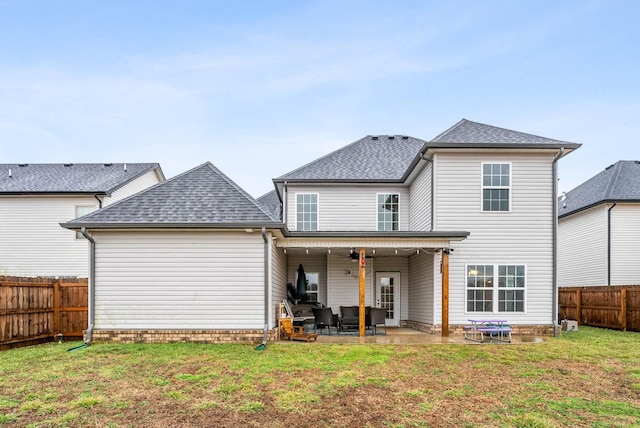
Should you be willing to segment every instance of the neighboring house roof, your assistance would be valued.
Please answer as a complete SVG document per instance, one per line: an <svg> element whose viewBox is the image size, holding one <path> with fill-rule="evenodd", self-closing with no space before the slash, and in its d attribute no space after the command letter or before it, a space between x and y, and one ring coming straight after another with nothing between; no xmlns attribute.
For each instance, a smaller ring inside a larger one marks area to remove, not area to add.
<svg viewBox="0 0 640 428"><path fill-rule="evenodd" d="M92 228L188 227L252 227L276 223L258 202L208 161L193 169L85 216L61 225L66 228L75 229L82 227Z"/></svg>
<svg viewBox="0 0 640 428"><path fill-rule="evenodd" d="M280 200L275 190L273 190L258 198L257 197L257 202L263 207L266 212L270 214L272 219L276 221L281 221L282 217L282 205Z"/></svg>
<svg viewBox="0 0 640 428"><path fill-rule="evenodd" d="M156 169L160 177L164 180L164 176L158 163L108 163L90 164L85 163L81 164L0 164L0 194L93 194L108 195L131 181L152 170Z"/></svg>
<svg viewBox="0 0 640 428"><path fill-rule="evenodd" d="M274 183L312 181L371 182L403 182L409 175L427 149L444 148L552 148L566 148L566 153L577 148L581 145L519 132L462 119L455 125L428 142L413 137L393 135L389 136L367 136L353 143L275 179Z"/></svg>
<svg viewBox="0 0 640 428"><path fill-rule="evenodd" d="M558 209L558 216L563 217L605 202L640 202L640 161L619 161L598 174L559 198Z"/></svg>
<svg viewBox="0 0 640 428"><path fill-rule="evenodd" d="M370 135L359 140L292 171L275 179L274 182L295 181L347 181L368 182L401 181L414 162L426 142L422 140L407 136L391 135L374 136Z"/></svg>
<svg viewBox="0 0 640 428"><path fill-rule="evenodd" d="M484 124L463 119L455 125L439 135L429 142L429 147L440 146L442 143L468 147L480 147L496 145L501 146L506 145L520 147L528 147L542 145L553 147L558 147L579 148L580 144L572 143L543 137Z"/></svg>

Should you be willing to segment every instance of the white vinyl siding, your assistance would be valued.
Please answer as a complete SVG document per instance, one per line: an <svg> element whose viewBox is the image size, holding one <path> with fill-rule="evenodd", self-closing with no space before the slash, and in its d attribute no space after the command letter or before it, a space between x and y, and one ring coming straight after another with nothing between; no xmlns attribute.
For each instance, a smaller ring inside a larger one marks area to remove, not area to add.
<svg viewBox="0 0 640 428"><path fill-rule="evenodd" d="M558 287L575 286L598 286L607 284L607 206L601 205L576 213L558 220ZM619 208L615 206L614 211Z"/></svg>
<svg viewBox="0 0 640 428"><path fill-rule="evenodd" d="M114 191L110 196L104 198L103 202L103 206L106 206L139 192L160 182L157 173L153 170L151 170Z"/></svg>
<svg viewBox="0 0 640 428"><path fill-rule="evenodd" d="M449 320L451 324L462 324L467 323L465 289L466 275L465 264L527 265L526 313L509 313L509 322L524 324L550 324L552 320L553 237L552 232L554 217L553 209L552 162L554 152L538 154L514 153L440 153L435 155L436 181L435 185L436 205L435 230L461 230L470 232L469 238L453 244L454 252L450 255L449 282L450 313ZM481 202L481 164L486 163L511 163L511 212L480 212Z"/></svg>
<svg viewBox="0 0 640 428"><path fill-rule="evenodd" d="M618 203L611 211L611 285L619 285L640 284L640 204L632 203Z"/></svg>
<svg viewBox="0 0 640 428"><path fill-rule="evenodd" d="M271 278L272 300L272 305L271 318L272 326L277 325L277 315L280 302L287 299L287 292L286 288L287 280L287 257L284 253L283 249L277 248L274 241L272 245L271 254Z"/></svg>
<svg viewBox="0 0 640 428"><path fill-rule="evenodd" d="M264 325L264 242L260 233L192 231L94 232L96 244L96 329L262 329Z"/></svg>
<svg viewBox="0 0 640 428"><path fill-rule="evenodd" d="M416 231L431 231L431 184L432 164L428 163L411 185L410 190L410 196L409 207L410 211L409 226L409 230Z"/></svg>
<svg viewBox="0 0 640 428"><path fill-rule="evenodd" d="M24 196L16 197L2 196L0 200L0 275L29 276L71 276L88 277L88 240L76 238L75 232L62 228L60 224L76 218L76 206L92 206L97 210L97 201L92 197L36 197Z"/></svg>
<svg viewBox="0 0 640 428"><path fill-rule="evenodd" d="M291 231L298 230L296 218L296 194L305 193L318 193L318 223L320 231L377 231L377 201L376 194L381 193L398 193L400 199L399 216L400 230L408 230L409 206L408 187L392 185L387 186L379 185L350 185L302 186L289 184L288 188L287 215L287 225Z"/></svg>
<svg viewBox="0 0 640 428"><path fill-rule="evenodd" d="M328 255L327 306L332 308L334 313L338 314L341 306L359 305L359 269L358 264L343 256ZM366 259L365 278L365 306L376 306L375 286L375 272L400 272L400 289L398 306L401 320L408 319L408 301L405 297L408 292L408 258L379 257L372 259Z"/></svg>
<svg viewBox="0 0 640 428"><path fill-rule="evenodd" d="M328 283L327 306L331 307L334 313L338 314L341 306L359 305L359 268L357 262L352 262L348 257L333 255L328 256L328 257ZM365 283L365 305L370 305L374 302L373 297L373 286L374 278L371 264L367 261Z"/></svg>
<svg viewBox="0 0 640 428"><path fill-rule="evenodd" d="M409 259L409 277L408 298L403 300L408 300L408 320L429 324L435 324L434 298L435 280L434 272L435 255L424 252L419 255L412 255Z"/></svg>
<svg viewBox="0 0 640 428"><path fill-rule="evenodd" d="M94 196L38 196L26 195L24 196L0 196L0 275L29 276L67 276L88 277L88 241L74 232L61 227L60 223L71 221L77 217L76 207L91 207L92 212L100 206ZM137 192L158 182L157 173L150 171L122 187L103 200L104 206Z"/></svg>

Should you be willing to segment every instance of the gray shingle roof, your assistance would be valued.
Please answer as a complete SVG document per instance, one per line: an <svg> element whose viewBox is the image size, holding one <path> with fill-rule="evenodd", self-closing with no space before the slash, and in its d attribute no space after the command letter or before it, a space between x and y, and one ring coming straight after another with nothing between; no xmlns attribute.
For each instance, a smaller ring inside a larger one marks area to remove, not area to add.
<svg viewBox="0 0 640 428"><path fill-rule="evenodd" d="M408 136L368 136L277 178L274 182L295 181L322 181L385 182L403 181L411 171L424 148L451 147L477 148L488 147L517 147L555 148L563 147L568 150L577 149L581 145L519 132L462 119L455 125L428 142Z"/></svg>
<svg viewBox="0 0 640 428"><path fill-rule="evenodd" d="M493 144L538 144L561 145L575 145L575 143L571 143L559 140L552 139L506 129L462 119L462 120L455 125L431 140L430 143L443 143L466 144L488 145Z"/></svg>
<svg viewBox="0 0 640 428"><path fill-rule="evenodd" d="M425 145L425 141L407 136L373 136L369 135L359 140L273 180L279 182L290 180L328 180L351 181L398 181L402 179L420 152L421 148Z"/></svg>
<svg viewBox="0 0 640 428"><path fill-rule="evenodd" d="M631 201L636 202L640 201L640 161L619 161L601 172L569 192L567 192L564 198L560 197L558 205L558 214L560 218L604 202L623 201Z"/></svg>
<svg viewBox="0 0 640 428"><path fill-rule="evenodd" d="M70 228L121 225L160 227L169 225L173 226L246 224L273 223L272 219L252 197L209 162L97 211L62 225Z"/></svg>
<svg viewBox="0 0 640 428"><path fill-rule="evenodd" d="M272 219L276 221L281 221L282 217L282 205L275 190L273 190L258 198L257 197L257 202L261 205L268 214L270 214Z"/></svg>
<svg viewBox="0 0 640 428"><path fill-rule="evenodd" d="M130 181L149 171L157 168L162 176L162 172L158 163L127 163L125 168L125 164L121 163L105 164L85 164L0 164L0 194L71 194L75 193L102 194L108 195Z"/></svg>

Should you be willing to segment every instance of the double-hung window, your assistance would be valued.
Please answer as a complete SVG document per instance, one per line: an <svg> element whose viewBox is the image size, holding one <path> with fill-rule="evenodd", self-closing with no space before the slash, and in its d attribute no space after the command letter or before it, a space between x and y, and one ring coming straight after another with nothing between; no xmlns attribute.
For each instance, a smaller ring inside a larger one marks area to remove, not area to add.
<svg viewBox="0 0 640 428"><path fill-rule="evenodd" d="M307 194L296 194L296 223L298 231L318 231L318 194L312 193Z"/></svg>
<svg viewBox="0 0 640 428"><path fill-rule="evenodd" d="M524 265L466 265L466 294L467 312L525 312L525 307L526 270Z"/></svg>
<svg viewBox="0 0 640 428"><path fill-rule="evenodd" d="M377 217L378 231L395 231L399 230L399 194L377 194Z"/></svg>
<svg viewBox="0 0 640 428"><path fill-rule="evenodd" d="M482 211L510 211L511 170L511 165L508 163L482 163Z"/></svg>

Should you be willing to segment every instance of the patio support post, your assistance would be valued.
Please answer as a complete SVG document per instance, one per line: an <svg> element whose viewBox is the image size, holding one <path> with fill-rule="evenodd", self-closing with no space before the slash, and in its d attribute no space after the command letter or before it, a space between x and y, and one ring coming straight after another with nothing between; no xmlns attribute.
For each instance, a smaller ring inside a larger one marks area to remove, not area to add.
<svg viewBox="0 0 640 428"><path fill-rule="evenodd" d="M365 334L365 266L366 254L364 248L360 248L359 253L359 336L364 338Z"/></svg>
<svg viewBox="0 0 640 428"><path fill-rule="evenodd" d="M449 337L449 249L442 249L442 256L441 266L442 274L442 331L441 333L442 337Z"/></svg>

